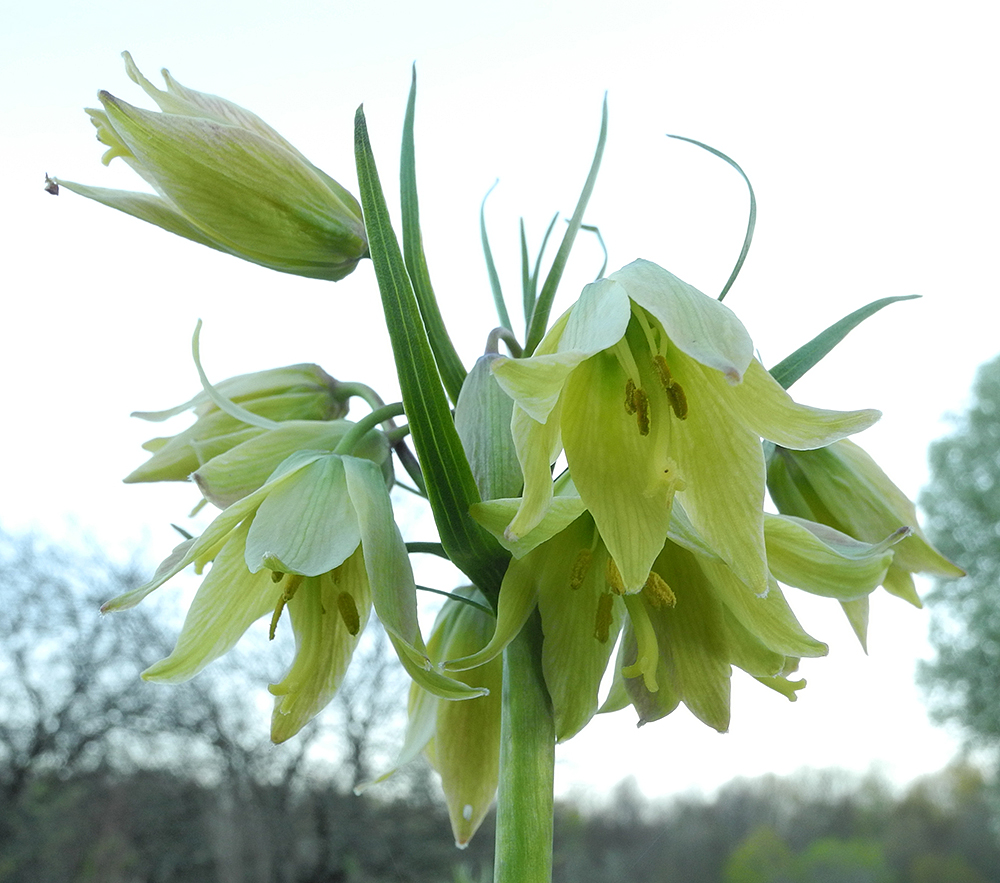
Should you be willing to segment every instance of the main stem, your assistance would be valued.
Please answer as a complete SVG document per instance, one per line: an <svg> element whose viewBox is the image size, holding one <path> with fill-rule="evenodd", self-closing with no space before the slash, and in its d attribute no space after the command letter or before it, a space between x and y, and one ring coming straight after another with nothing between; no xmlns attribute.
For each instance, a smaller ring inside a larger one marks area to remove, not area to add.
<svg viewBox="0 0 1000 883"><path fill-rule="evenodd" d="M543 679L541 660L542 636L540 618L536 610L517 636L504 651L500 770L496 824L496 842L494 883L551 883L552 868L555 723L551 701Z"/></svg>

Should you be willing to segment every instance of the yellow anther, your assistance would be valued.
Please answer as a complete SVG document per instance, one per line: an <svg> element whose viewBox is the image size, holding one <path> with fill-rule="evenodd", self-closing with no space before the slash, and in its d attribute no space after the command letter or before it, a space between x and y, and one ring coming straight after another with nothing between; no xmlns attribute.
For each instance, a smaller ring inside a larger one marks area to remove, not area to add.
<svg viewBox="0 0 1000 883"><path fill-rule="evenodd" d="M604 643L608 641L612 619L613 603L613 595L610 593L603 593L598 600L594 636L599 642Z"/></svg>
<svg viewBox="0 0 1000 883"><path fill-rule="evenodd" d="M337 597L337 604L341 617L345 624L349 633L353 636L357 635L360 630L360 619L358 610L352 595L347 592L340 592Z"/></svg>
<svg viewBox="0 0 1000 883"><path fill-rule="evenodd" d="M624 403L626 412L631 415L636 413L635 397L636 389L634 381L630 378L626 381L625 394L625 398Z"/></svg>
<svg viewBox="0 0 1000 883"><path fill-rule="evenodd" d="M287 577L284 589L278 600L271 620L269 632L269 640L273 640L275 636L277 627L281 613L287 602L292 599L304 578L302 575L294 574L281 574L282 577Z"/></svg>
<svg viewBox="0 0 1000 883"><path fill-rule="evenodd" d="M590 568L592 560L592 551L586 548L579 551L572 566L570 574L570 589L575 590L580 588Z"/></svg>
<svg viewBox="0 0 1000 883"><path fill-rule="evenodd" d="M618 568L613 559L609 555L605 570L605 581L613 593L620 595L624 595L626 591L623 581Z"/></svg>
<svg viewBox="0 0 1000 883"><path fill-rule="evenodd" d="M656 571L651 571L643 587L643 591L647 599L654 608L674 607L676 603L676 596L664 579Z"/></svg>
<svg viewBox="0 0 1000 883"><path fill-rule="evenodd" d="M677 418L682 420L686 419L688 412L688 408L686 396L682 387L678 383L674 382L666 391L668 400Z"/></svg>
<svg viewBox="0 0 1000 883"><path fill-rule="evenodd" d="M636 419L640 435L645 436L649 434L650 428L648 401L647 395L643 389L637 388L634 395L634 400L636 411Z"/></svg>

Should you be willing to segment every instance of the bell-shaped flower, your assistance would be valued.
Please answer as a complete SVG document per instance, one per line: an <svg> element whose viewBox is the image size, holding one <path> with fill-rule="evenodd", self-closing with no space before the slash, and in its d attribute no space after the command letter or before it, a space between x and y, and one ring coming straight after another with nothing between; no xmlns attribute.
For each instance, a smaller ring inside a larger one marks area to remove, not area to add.
<svg viewBox="0 0 1000 883"><path fill-rule="evenodd" d="M203 390L190 400L170 409L154 412L137 412L133 415L152 422L161 422L190 410L195 414L195 423L176 435L151 439L142 446L152 456L125 478L125 482L185 481L203 464L236 446L265 432L264 428L250 425L220 409ZM348 409L345 397L338 393L339 382L316 364L299 364L240 375L220 382L215 387L219 394L254 414L272 421L329 421L343 417Z"/></svg>
<svg viewBox="0 0 1000 883"><path fill-rule="evenodd" d="M408 672L427 689L454 698L469 698L483 694L431 669L417 622L415 588L406 549L394 521L384 475L378 463L350 455L302 450L284 460L262 486L222 511L200 537L183 541L161 565L151 581L104 604L104 612L132 606L192 563L200 573L209 562L213 562L191 605L174 651L143 674L150 680L173 682L186 680L233 647L252 622L271 612L273 630L285 606L289 607L297 647L296 658L284 679L270 688L277 695L271 736L278 742L291 736L330 700L340 682L372 605L376 610Z"/></svg>
<svg viewBox="0 0 1000 883"><path fill-rule="evenodd" d="M511 429L525 481L522 504L506 529L510 540L526 535L542 519L552 500L551 464L564 449L573 479L621 575L627 593L640 592L662 550L675 494L697 530L753 592L765 593L768 585L763 526L765 467L761 438L792 448L815 448L870 426L880 415L872 410L840 412L810 408L795 403L754 357L750 336L731 310L648 261L636 261L609 277L588 285L577 303L555 323L531 358L495 360L493 372L515 403Z"/></svg>
<svg viewBox="0 0 1000 883"><path fill-rule="evenodd" d="M459 682L488 691L486 695L464 702L449 701L429 693L414 681L410 693L407 750L412 753L422 741L423 752L440 776L457 845L465 846L479 827L495 797L499 776L502 679L502 659L498 655L483 665L453 674ZM485 600L476 590L462 590L463 600L449 599L440 611L427 644L428 656L436 663L473 654L491 639L496 621L483 608ZM467 600L478 601L480 606L469 604Z"/></svg>
<svg viewBox="0 0 1000 883"><path fill-rule="evenodd" d="M159 90L140 73L128 53L123 53L128 74L161 109L159 113L137 108L104 91L98 93L103 109L87 109L101 142L109 148L103 156L104 165L121 156L158 194L105 189L52 178L53 183L194 241L275 270L319 279L338 280L349 274L368 251L362 212L356 199L256 115L227 100L184 87L163 70L167 91Z"/></svg>
<svg viewBox="0 0 1000 883"><path fill-rule="evenodd" d="M424 754L440 776L457 845L464 848L477 830L494 799L498 783L501 727L502 659L498 654L491 654L484 663L467 665L452 675L456 681L482 691L482 696L466 702L453 702L425 690L414 681L410 690L407 727L403 744L392 768L371 782L363 783L354 790L358 793L393 776L400 768ZM483 646L495 638L496 621L479 590L467 586L455 591L439 611L427 644L427 655L440 669L449 659L469 659L481 655Z"/></svg>
<svg viewBox="0 0 1000 883"><path fill-rule="evenodd" d="M845 438L819 450L797 451L777 446L769 458L767 482L771 497L780 512L821 523L864 542L872 542L901 527L907 527L909 535L895 547L894 558L882 584L887 591L919 607L921 603L912 578L912 573L928 573L939 577L954 578L964 575L964 571L942 556L929 542L919 526L915 506L863 449ZM868 614L867 597L844 603L844 609L861 642L865 645Z"/></svg>
<svg viewBox="0 0 1000 883"><path fill-rule="evenodd" d="M776 579L808 592L847 601L865 597L882 581L893 557L892 547L907 534L900 530L875 545L861 543L824 526L782 516L765 515L764 530L769 573L767 593L758 594L732 570L694 528L680 504L673 507L666 539L639 593L629 593L594 521L567 480L561 479L550 509L536 528L515 542L504 535L504 527L521 502L515 499L489 501L474 505L472 512L514 555L501 588L496 633L485 651L445 665L449 669L485 659L515 633L519 619L510 606L528 610L537 602L543 629L542 664L555 715L557 739L566 740L583 728L598 709L598 692L620 630L625 630L616 666L616 681L604 710L635 706L641 723L663 717L683 702L700 719L721 731L728 727L730 676L735 665L792 700L803 683L787 679L801 657L824 655L827 647L804 632L786 602Z"/></svg>

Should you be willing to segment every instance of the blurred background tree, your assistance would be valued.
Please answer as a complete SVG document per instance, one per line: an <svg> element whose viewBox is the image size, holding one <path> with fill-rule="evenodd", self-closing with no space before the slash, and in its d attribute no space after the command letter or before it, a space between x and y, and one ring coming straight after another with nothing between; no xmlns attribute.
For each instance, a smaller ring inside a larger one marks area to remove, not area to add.
<svg viewBox="0 0 1000 883"><path fill-rule="evenodd" d="M933 718L957 725L971 743L1000 753L1000 357L980 367L966 412L953 419L952 433L932 444L929 452L930 480L919 500L927 515L927 533L941 552L967 571L966 578L937 584L927 600L932 609L930 637L936 656L919 667L919 680L927 692Z"/></svg>

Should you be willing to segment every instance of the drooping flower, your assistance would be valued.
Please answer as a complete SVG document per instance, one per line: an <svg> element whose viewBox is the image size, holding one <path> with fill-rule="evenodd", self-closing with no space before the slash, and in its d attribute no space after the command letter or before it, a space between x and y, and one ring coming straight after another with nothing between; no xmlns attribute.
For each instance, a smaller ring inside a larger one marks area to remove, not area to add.
<svg viewBox="0 0 1000 883"><path fill-rule="evenodd" d="M271 738L279 742L292 736L334 696L372 607L376 610L408 672L429 690L455 698L468 698L482 693L430 669L416 616L415 588L406 549L394 521L384 474L378 463L354 456L309 450L297 452L283 461L262 486L222 511L200 537L183 541L162 564L151 581L104 604L104 612L132 606L192 563L200 573L210 561L212 566L196 594L173 652L144 673L146 679L169 682L185 681L233 647L252 622L271 612L273 628L287 605L296 638L296 657L284 679L270 688L276 696Z"/></svg>
<svg viewBox="0 0 1000 883"><path fill-rule="evenodd" d="M839 412L810 408L795 403L754 357L750 337L733 312L652 263L639 260L585 288L580 300L555 323L533 355L525 359L497 359L492 366L497 379L516 403L511 426L524 477L524 500L506 530L510 540L523 536L540 522L552 499L551 465L564 449L573 479L620 573L627 593L641 590L664 543L675 494L697 530L751 589L764 594L768 586L763 525L765 474L762 437L794 449L818 447L870 426L880 414L872 410Z"/></svg>
<svg viewBox="0 0 1000 883"><path fill-rule="evenodd" d="M466 845L481 824L495 797L499 778L502 680L502 659L498 656L482 665L453 675L459 681L473 687L488 690L487 694L469 701L453 702L433 695L414 682L411 687L409 705L408 750L411 754L421 743L425 755L440 775L457 846ZM436 663L469 655L489 642L496 621L479 607L450 598L440 611L427 643L428 657ZM456 593L481 604L486 601L476 590L466 589Z"/></svg>
<svg viewBox="0 0 1000 883"><path fill-rule="evenodd" d="M557 493L544 519L524 537L513 542L503 531L521 501L514 499L487 501L473 506L473 515L515 555L501 586L497 624L493 640L479 652L445 665L450 670L484 662L515 634L528 611L537 603L543 626L542 666L555 717L557 738L562 741L580 732L598 709L598 693L619 633L625 631L615 667L616 681L604 710L635 706L641 724L665 716L683 702L699 719L721 731L728 727L730 676L734 665L791 699L804 682L787 679L802 657L824 656L827 647L804 632L789 607L776 580L808 592L846 602L866 597L883 580L893 558L893 548L908 532L896 531L876 544L861 543L822 525L778 515L765 515L764 530L768 567L768 592L759 595L737 575L692 525L681 505L674 504L665 541L640 592L630 594L591 514L587 512L567 475L557 481Z"/></svg>
<svg viewBox="0 0 1000 883"><path fill-rule="evenodd" d="M965 572L941 555L929 542L919 526L915 506L863 449L845 438L819 450L796 451L777 446L769 459L767 481L770 494L780 512L828 525L845 534L867 542L905 525L910 535L896 547L894 560L882 584L887 591L919 607L921 603L912 578L912 573L927 573L946 578L961 577ZM844 610L861 642L865 645L869 603L866 597L844 603Z"/></svg>
<svg viewBox="0 0 1000 883"><path fill-rule="evenodd" d="M128 53L123 53L128 74L156 103L162 112L153 112L134 107L104 91L98 93L103 109L87 109L101 142L108 147L102 162L121 156L158 194L105 189L52 178L53 187L61 186L191 240L275 270L319 279L338 280L349 274L368 251L361 210L356 199L256 115L223 98L185 88L163 70L167 91L159 90L142 75Z"/></svg>
<svg viewBox="0 0 1000 883"><path fill-rule="evenodd" d="M265 432L261 427L250 425L220 409L204 390L190 400L170 409L154 412L136 412L133 416L158 423L192 409L196 419L192 425L174 436L153 438L142 446L151 454L149 459L126 477L125 482L186 481L203 464L236 446ZM344 396L338 394L338 381L314 364L299 364L240 375L223 381L215 386L219 393L257 416L273 421L333 421L346 415L348 407Z"/></svg>

